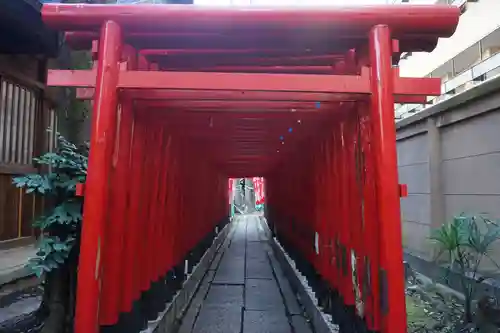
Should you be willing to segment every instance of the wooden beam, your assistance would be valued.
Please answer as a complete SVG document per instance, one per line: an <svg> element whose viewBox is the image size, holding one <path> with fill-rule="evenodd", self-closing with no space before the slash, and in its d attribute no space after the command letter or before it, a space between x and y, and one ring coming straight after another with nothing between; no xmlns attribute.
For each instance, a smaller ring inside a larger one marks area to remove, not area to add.
<svg viewBox="0 0 500 333"><path fill-rule="evenodd" d="M294 93L355 94L370 94L370 79L368 75L320 75L298 74L269 74L233 73L178 72L145 71L128 71L120 73L118 88L125 89L200 90L217 91L232 91L245 92L249 91L260 92L281 93L285 92ZM441 94L441 80L436 78L401 78L395 73L395 82L394 87L396 95L412 95L429 96ZM48 86L56 86L90 88L95 87L95 72L88 70L50 70L48 74Z"/></svg>

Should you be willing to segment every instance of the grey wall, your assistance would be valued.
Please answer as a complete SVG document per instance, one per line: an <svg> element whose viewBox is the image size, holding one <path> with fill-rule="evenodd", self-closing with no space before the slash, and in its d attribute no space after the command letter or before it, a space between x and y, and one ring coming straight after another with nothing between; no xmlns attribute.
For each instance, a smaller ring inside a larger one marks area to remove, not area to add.
<svg viewBox="0 0 500 333"><path fill-rule="evenodd" d="M403 227L403 239L406 250L415 255L429 259L433 252L428 237L431 229L440 225L445 221L462 212L470 214L487 214L494 218L500 218L500 78L496 78L441 103L433 106L422 112L397 123L397 138L398 162L400 182L408 185L409 196L401 200Z"/></svg>
<svg viewBox="0 0 500 333"><path fill-rule="evenodd" d="M431 222L430 209L430 204L431 200L430 195L428 144L428 136L424 133L398 141L398 162L400 183L408 184L408 196L401 201L401 205L403 224L403 240L406 247L422 255L425 248L424 241L429 232Z"/></svg>

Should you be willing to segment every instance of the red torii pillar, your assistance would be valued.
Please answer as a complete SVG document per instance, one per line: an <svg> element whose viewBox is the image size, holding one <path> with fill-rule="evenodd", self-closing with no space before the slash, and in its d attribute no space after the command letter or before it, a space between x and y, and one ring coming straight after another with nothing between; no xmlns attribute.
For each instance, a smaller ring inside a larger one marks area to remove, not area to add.
<svg viewBox="0 0 500 333"><path fill-rule="evenodd" d="M107 221L105 231L106 246L103 252L103 259L107 267L103 268L102 297L107 301L100 304L100 315L99 322L101 326L113 325L117 322L122 309L124 280L121 278L129 273L130 266L128 262L130 258L125 255L129 234L121 232L130 226L131 221L128 211L128 198L131 194L126 180L131 171L132 143L133 126L134 122L132 100L126 96L121 98L117 112L118 116L117 121L118 125L117 138L112 164L113 171L111 192L114 199L109 203ZM125 63L121 65L123 70L135 69L136 63L135 49L126 45L123 50Z"/></svg>
<svg viewBox="0 0 500 333"><path fill-rule="evenodd" d="M398 185L398 177L396 143L396 131L394 117L394 78L392 74L392 51L391 33L389 27L385 25L377 25L370 32L370 43L371 87L372 91L371 100L371 117L375 162L375 177L378 211L380 266L379 276L381 285L381 295L382 333L401 333L407 330L403 262L402 251L397 249L402 249L402 234L400 216L400 194Z"/></svg>
<svg viewBox="0 0 500 333"><path fill-rule="evenodd" d="M120 68L119 63L121 59L122 35L120 26L112 21L106 21L102 27L97 68L96 93L94 101L92 119L91 144L88 169L92 171L88 175L85 186L84 217L85 221L81 237L81 251L79 261L77 293L77 301L75 317L75 333L97 333L99 325L98 320L102 273L103 242L105 241L105 225L107 217L107 209L110 190L111 169L113 152L115 145L117 117L117 88Z"/></svg>

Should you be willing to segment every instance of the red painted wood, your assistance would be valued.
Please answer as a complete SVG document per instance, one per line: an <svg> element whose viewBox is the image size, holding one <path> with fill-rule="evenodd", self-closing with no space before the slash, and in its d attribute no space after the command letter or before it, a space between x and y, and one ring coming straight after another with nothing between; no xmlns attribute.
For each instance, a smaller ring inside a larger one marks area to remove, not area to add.
<svg viewBox="0 0 500 333"><path fill-rule="evenodd" d="M250 7L219 7L208 10L202 6L167 5L157 6L118 5L114 6L102 5L85 5L47 4L42 7L42 15L44 22L52 28L70 31L87 31L95 29L107 20L114 20L129 31L142 32L178 32L180 27L184 27L183 32L194 32L217 33L227 30L227 25L234 25L233 31L237 32L246 29L259 37L259 32L269 31L284 34L291 31L308 30L313 34L325 31L336 31L339 36L347 34L350 38L366 34L374 25L381 23L388 24L393 28L395 36L407 34L447 37L453 34L458 21L459 9L451 6L397 6L319 7L293 7L269 10L261 10ZM324 44L324 39L318 41Z"/></svg>
<svg viewBox="0 0 500 333"><path fill-rule="evenodd" d="M106 209L110 196L109 180L111 176L111 167L117 124L116 114L117 100L117 86L119 74L119 68L118 63L121 56L121 31L120 26L113 22L109 21L104 24L101 32L100 55L97 65L96 78L97 93L94 102L91 138L91 149L89 159L89 173L86 182L86 196L84 206L84 216L85 222L82 229L81 244L82 250L79 259L76 314L75 315L75 333L97 333L99 324L99 309L102 273L102 267L106 265L102 257L106 247L106 224L108 211Z"/></svg>
<svg viewBox="0 0 500 333"><path fill-rule="evenodd" d="M75 195L78 196L84 196L85 190L85 184L83 183L79 183L77 184L76 185L76 191Z"/></svg>
<svg viewBox="0 0 500 333"><path fill-rule="evenodd" d="M407 184L399 184L399 189L400 197L407 197L408 195L408 189Z"/></svg>
<svg viewBox="0 0 500 333"><path fill-rule="evenodd" d="M395 144L394 103L425 103L429 95L440 95L441 81L433 78L402 78L392 65L402 52L431 51L439 38L451 35L456 27L460 10L447 6L390 6L256 10L252 8L204 8L196 6L90 5L51 4L43 6L42 15L49 27L64 30L69 45L91 49L98 65L95 71L49 71L47 85L77 87L80 99L94 99L92 146L85 205L75 332L98 333L98 324L114 324L121 312L129 312L133 301L175 266L182 265L187 254L228 214L227 177L265 177L268 217L275 232L315 268L317 275L349 306L356 304L355 288L362 289L365 325L373 331L402 333L406 331L399 204L406 187L398 185ZM117 127L115 110L118 97L122 107L122 119ZM358 277L352 281L351 252L355 255ZM117 51L122 43L127 43L128 55ZM390 287L385 293L380 290L382 280ZM94 32L106 22L102 36ZM137 66L127 67L131 58L137 59ZM102 268L105 276L99 290ZM120 142L114 143L116 130Z"/></svg>
<svg viewBox="0 0 500 333"><path fill-rule="evenodd" d="M259 91L276 93L289 92L299 93L354 94L370 94L370 88L369 73L363 70L363 75L324 75L302 74L280 74L204 72L181 72L143 71L127 71L120 74L118 86L123 89L155 89L235 91ZM48 86L58 86L87 88L95 86L95 72L90 70L49 70L47 82ZM402 95L441 95L441 90L440 80L436 78L409 78L399 77L395 83L395 94Z"/></svg>
<svg viewBox="0 0 500 333"><path fill-rule="evenodd" d="M174 100L191 101L208 100L229 101L233 100L250 101L254 100L259 101L282 101L297 102L301 101L306 102L338 102L343 100L358 99L363 99L362 95L356 96L351 94L349 95L321 93L300 93L278 92L246 91L243 97L240 91L217 91L199 90L195 91L183 90L166 90L150 89L146 90L136 89L128 89L122 93L130 96L134 99L147 100ZM404 103L427 104L427 97L419 95L395 95L395 102L400 103ZM94 88L77 88L77 98L86 100L94 97Z"/></svg>
<svg viewBox="0 0 500 333"><path fill-rule="evenodd" d="M372 103L371 108L374 148L376 168L375 181L377 185L377 199L380 235L380 267L385 271L386 279L386 295L381 295L385 300L386 307L381 309L382 317L382 332L387 333L405 332L407 328L405 302L404 274L403 269L402 238L400 204L400 199L398 185L398 178L396 144L396 134L394 118L392 113L394 108L394 100L393 96L394 88L393 76L391 74L391 31L386 25L376 25L370 33L370 57L372 65Z"/></svg>
<svg viewBox="0 0 500 333"><path fill-rule="evenodd" d="M111 180L111 200L109 206L110 211L107 217L106 230L106 246L103 257L106 264L104 268L101 296L105 301L100 304L99 311L99 321L101 325L112 325L117 323L119 315L123 307L122 287L124 287L122 278L123 274L129 274L129 258L125 257L125 245L129 234L121 231L129 229L128 212L129 207L127 203L130 192L128 177L131 171L131 152L133 117L133 107L131 98L122 98L118 110L118 132L112 162L113 174ZM136 66L135 51L126 45L123 49L123 55L127 61L123 70L131 69Z"/></svg>

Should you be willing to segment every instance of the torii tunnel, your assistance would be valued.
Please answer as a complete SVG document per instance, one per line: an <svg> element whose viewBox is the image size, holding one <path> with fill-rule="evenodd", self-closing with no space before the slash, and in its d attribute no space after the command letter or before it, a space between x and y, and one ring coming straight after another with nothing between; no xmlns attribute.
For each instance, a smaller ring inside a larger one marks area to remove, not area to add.
<svg viewBox="0 0 500 333"><path fill-rule="evenodd" d="M200 255L209 245L217 225L220 229L229 223L228 178L265 176L267 223L288 253L306 266L337 308L349 309L365 330L388 333L406 333L406 322L400 205L406 186L398 184L394 103L427 103L427 97L441 94L440 79L400 77L397 65L402 52L432 52L439 38L452 36L460 15L458 7L398 5L318 8L202 7L194 5L130 5L46 4L41 12L47 26L65 33L68 44L77 49L92 49L95 61L93 70L50 70L47 86L78 88L78 98L93 100L91 143L87 181L84 187L85 204L78 276L75 333L94 333L113 327L141 301L160 311L181 283L186 258ZM349 325L343 325L340 332L354 332ZM363 303L363 312L354 305Z"/></svg>

